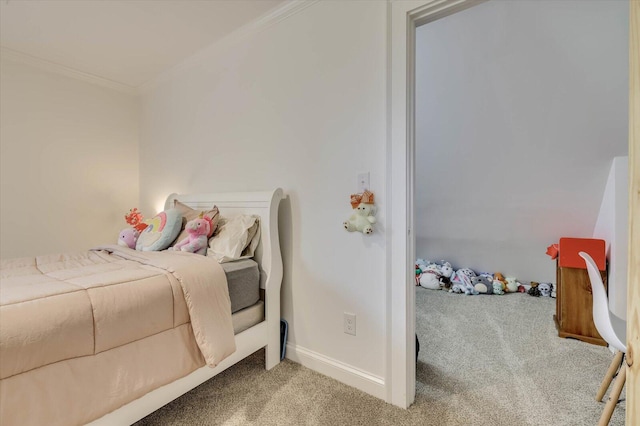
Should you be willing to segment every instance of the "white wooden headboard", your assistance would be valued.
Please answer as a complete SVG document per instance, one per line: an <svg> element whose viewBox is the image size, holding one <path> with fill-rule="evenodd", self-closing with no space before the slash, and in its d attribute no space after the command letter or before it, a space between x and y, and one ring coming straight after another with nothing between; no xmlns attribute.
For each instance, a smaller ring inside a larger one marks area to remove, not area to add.
<svg viewBox="0 0 640 426"><path fill-rule="evenodd" d="M173 207L176 199L194 209L208 209L216 205L222 217L230 217L240 214L251 214L260 216L260 240L253 259L260 265L261 288L266 290L276 285L278 294L282 280L283 269L278 230L278 210L279 204L283 197L283 190L278 188L272 191L257 192L204 193L184 194L170 194L165 203L165 209Z"/></svg>

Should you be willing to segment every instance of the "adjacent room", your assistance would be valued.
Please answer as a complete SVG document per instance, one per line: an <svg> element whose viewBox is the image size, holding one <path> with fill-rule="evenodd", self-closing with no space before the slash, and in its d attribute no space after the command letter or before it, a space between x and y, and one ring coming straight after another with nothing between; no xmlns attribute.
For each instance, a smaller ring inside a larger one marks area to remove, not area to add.
<svg viewBox="0 0 640 426"><path fill-rule="evenodd" d="M424 425L594 424L610 410L609 424L621 425L640 416L636 395L639 363L622 343L595 336L591 307L572 312L576 296L605 301L606 319L629 320L629 348L638 342L638 294L633 246L637 203L627 203L637 184L638 144L633 102L640 102L637 54L640 5L636 1L438 0L2 0L0 14L0 424L5 425ZM482 277L486 295L466 285L465 268ZM569 329L575 318L589 320L590 332ZM593 291L571 294L575 279ZM576 240L604 241L601 247L575 245ZM413 33L411 18L426 13ZM593 256L593 270L579 250ZM607 288L599 297L598 276Z"/></svg>
<svg viewBox="0 0 640 426"><path fill-rule="evenodd" d="M628 9L623 2L513 2L489 1L416 28L416 122L415 175L416 283L416 328L422 351L418 358L418 392L434 398L446 389L445 382L460 388L446 403L471 424L487 401L500 407L500 414L484 420L492 423L511 416L511 424L524 424L528 418L539 424L591 423L590 386L574 390L577 400L586 402L567 406L561 396L577 384L598 380L583 368L611 357L591 319L591 303L582 305L581 295L570 293L576 282L566 278L564 294L556 296L565 264L550 257L547 249L564 237L573 237L559 248L567 257L573 241L579 244L602 243L591 252L607 259L609 309L624 322L627 316L628 176ZM592 328L574 332L570 319L554 321L564 309L585 316ZM548 397L545 405L523 399L541 388ZM567 367L565 358L570 353L584 364ZM587 277L586 264L581 258L574 267ZM610 422L624 424L623 407ZM510 397L493 400L499 392ZM561 336L579 340L567 342Z"/></svg>

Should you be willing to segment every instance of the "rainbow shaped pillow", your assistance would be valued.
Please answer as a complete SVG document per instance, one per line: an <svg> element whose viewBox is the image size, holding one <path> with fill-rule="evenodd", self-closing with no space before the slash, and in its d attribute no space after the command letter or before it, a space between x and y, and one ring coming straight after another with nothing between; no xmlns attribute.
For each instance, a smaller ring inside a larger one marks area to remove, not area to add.
<svg viewBox="0 0 640 426"><path fill-rule="evenodd" d="M136 250L145 251L159 251L168 248L181 231L182 223L182 215L179 210L172 208L161 212L152 218L143 221L148 225L140 235L136 243Z"/></svg>

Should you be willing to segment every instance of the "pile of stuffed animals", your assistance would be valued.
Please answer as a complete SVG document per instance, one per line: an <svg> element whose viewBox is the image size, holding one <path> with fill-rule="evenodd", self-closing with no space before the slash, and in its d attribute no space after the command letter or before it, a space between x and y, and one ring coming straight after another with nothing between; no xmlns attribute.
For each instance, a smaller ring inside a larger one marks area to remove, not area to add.
<svg viewBox="0 0 640 426"><path fill-rule="evenodd" d="M415 263L416 285L435 290L446 290L450 292L469 295L488 294L502 295L506 293L527 293L532 296L555 297L555 290L553 284L533 282L529 284L522 284L514 277L505 277L502 273L498 272L492 274L484 272L478 273L469 268L462 268L455 270L450 263L443 260L439 263L427 261L423 259L418 259Z"/></svg>

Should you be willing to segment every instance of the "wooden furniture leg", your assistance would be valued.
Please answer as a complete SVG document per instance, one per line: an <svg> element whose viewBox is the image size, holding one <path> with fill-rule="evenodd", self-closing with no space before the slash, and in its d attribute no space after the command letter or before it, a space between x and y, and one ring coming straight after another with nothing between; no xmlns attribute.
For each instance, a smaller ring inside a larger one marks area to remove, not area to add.
<svg viewBox="0 0 640 426"><path fill-rule="evenodd" d="M614 410L618 402L619 397L624 386L626 378L626 372L627 368L626 365L622 365L619 372L616 380L612 389L609 399L606 404L598 424L598 426L606 426L608 425Z"/></svg>
<svg viewBox="0 0 640 426"><path fill-rule="evenodd" d="M617 351L603 380L597 393L596 397L596 401L601 402L615 375L622 362L623 352Z"/></svg>

